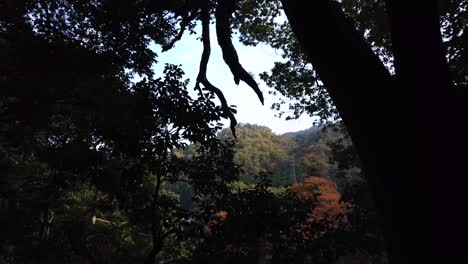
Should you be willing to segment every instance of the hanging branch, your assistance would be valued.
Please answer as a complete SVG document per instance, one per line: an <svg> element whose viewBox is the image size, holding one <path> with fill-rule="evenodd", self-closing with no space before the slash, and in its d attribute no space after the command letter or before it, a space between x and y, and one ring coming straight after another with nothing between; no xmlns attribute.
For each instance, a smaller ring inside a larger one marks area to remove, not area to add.
<svg viewBox="0 0 468 264"><path fill-rule="evenodd" d="M253 78L242 66L239 61L237 53L233 45L231 40L230 19L235 8L236 0L219 0L215 13L216 21L216 31L217 35L218 43L222 50L223 54L223 58L226 63L229 67L234 77L235 84L239 84L240 80L244 81L247 84L254 90L263 105L264 103L264 99L262 93L259 88L256 82Z"/></svg>
<svg viewBox="0 0 468 264"><path fill-rule="evenodd" d="M209 31L209 24L210 20L207 6L203 7L201 12L202 30L202 34L203 50L201 59L200 64L200 68L198 76L197 75L196 89L200 90L199 84L201 83L205 89L215 93L218 97L221 103L223 110L225 114L230 120L230 127L233 134L234 138L238 138L236 136L235 127L237 124L233 109L229 107L222 91L210 83L206 77L207 67L211 51Z"/></svg>

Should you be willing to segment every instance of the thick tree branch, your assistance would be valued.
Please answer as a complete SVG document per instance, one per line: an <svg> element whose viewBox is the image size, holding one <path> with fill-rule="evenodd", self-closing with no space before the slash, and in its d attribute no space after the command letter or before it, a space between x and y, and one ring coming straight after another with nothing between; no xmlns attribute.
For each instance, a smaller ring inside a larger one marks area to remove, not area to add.
<svg viewBox="0 0 468 264"><path fill-rule="evenodd" d="M258 85L251 75L243 68L239 61L237 53L232 43L231 38L230 19L234 10L236 4L236 0L219 0L218 3L215 14L216 20L216 31L217 35L218 43L222 50L223 54L223 58L226 63L229 67L231 71L234 76L234 80L237 85L241 80L248 84L255 92L263 105L264 101L263 95L258 86Z"/></svg>
<svg viewBox="0 0 468 264"><path fill-rule="evenodd" d="M283 7L294 32L305 53L327 89L341 116L365 165L375 162L375 148L381 143L380 133L382 128L378 126L383 122L388 122L387 118L392 116L388 113L393 109L397 109L400 103L392 91L393 82L389 73L360 34L356 30L352 23L348 21L338 6L328 0L316 0L308 2L287 0L282 0ZM372 178L368 180L378 189L385 189L384 180ZM386 199L378 194L378 200Z"/></svg>
<svg viewBox="0 0 468 264"><path fill-rule="evenodd" d="M414 140L412 148L407 148L405 154L412 164L416 164L412 177L404 182L406 193L413 193L415 186L424 191L411 200L407 199L404 203L408 204L407 215L414 214L414 208L421 208L419 217L408 218L408 231L420 239L406 242L410 245L418 244L418 249L411 248L411 254L427 257L429 261L418 260L418 262L455 262L465 257L463 248L451 234L456 234L460 237L466 237L468 231L465 226L467 217L443 215L435 208L442 208L449 212L456 212L459 208L464 206L465 194L464 184L460 184L462 179L458 178L459 173L466 170L465 159L457 152L468 147L466 126L461 124L459 120L466 120L466 97L453 86L446 59L446 51L443 49L438 10L444 1L431 0L419 1L385 0L391 27L392 46L399 92L406 95L405 105L411 110L406 113L412 125L412 130L405 130ZM435 119L449 125L440 130L433 128ZM429 254L424 254L428 247L439 249Z"/></svg>
<svg viewBox="0 0 468 264"><path fill-rule="evenodd" d="M386 7L391 26L391 32L393 53L396 73L399 79L406 79L403 81L410 81L417 85L414 89L424 89L421 84L417 84L418 81L431 85L438 84L453 89L449 75L449 71L445 56L445 51L443 50L437 3L438 1L434 0L424 1L425 5L410 4L406 1L396 0L386 0ZM434 75L428 75L428 73L438 73ZM417 11L418 17L413 16ZM438 91L439 96L441 91Z"/></svg>
<svg viewBox="0 0 468 264"><path fill-rule="evenodd" d="M236 138L235 125L236 127L237 123L233 110L229 107L222 91L210 83L206 77L207 67L211 51L210 39L209 32L209 16L208 12L207 7L203 7L201 12L202 28L202 32L203 50L202 57L200 63L200 68L199 73L197 78L196 89L199 89L199 85L200 83L208 90L216 94L221 102L221 105L225 115L230 119L230 127L233 134L234 138Z"/></svg>

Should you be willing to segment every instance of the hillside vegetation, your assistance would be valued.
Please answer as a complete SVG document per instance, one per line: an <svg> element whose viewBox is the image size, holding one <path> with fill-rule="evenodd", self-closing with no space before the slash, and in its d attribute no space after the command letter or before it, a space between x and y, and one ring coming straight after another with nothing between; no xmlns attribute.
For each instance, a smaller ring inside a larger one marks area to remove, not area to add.
<svg viewBox="0 0 468 264"><path fill-rule="evenodd" d="M249 124L240 124L237 128L237 146L236 161L243 165L243 172L240 179L246 183L253 183L253 176L261 172L270 172L273 186L280 186L293 183L294 173L297 182L303 182L305 178L309 176L328 177L335 177L337 170L336 163L331 161L331 148L328 143L334 141L342 134L331 129L322 129L319 127L312 127L306 130L295 132L289 132L282 135L275 134L267 127ZM232 136L230 130L225 129L220 132L219 136L223 138L227 138Z"/></svg>

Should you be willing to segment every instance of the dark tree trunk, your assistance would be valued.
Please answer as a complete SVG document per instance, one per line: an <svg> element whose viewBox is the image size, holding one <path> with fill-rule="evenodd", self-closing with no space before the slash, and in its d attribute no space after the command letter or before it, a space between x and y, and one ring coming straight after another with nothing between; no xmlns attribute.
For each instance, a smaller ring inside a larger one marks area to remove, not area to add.
<svg viewBox="0 0 468 264"><path fill-rule="evenodd" d="M458 202L443 196L448 191L434 189L444 180L451 181L455 179L449 173L456 173L461 163L455 163L454 140L445 138L450 136L446 129L465 142L460 125L461 109L457 112L457 98L452 90L441 42L436 1L426 1L419 7L410 6L409 1L388 1L395 61L396 77L392 77L353 25L344 15L338 5L329 0L300 1L282 0L286 15L305 53L328 90L346 126L359 155L372 192L383 229L391 263L423 263L423 259L433 260L433 256L443 256L442 241L436 242L435 234L436 228L434 206ZM436 123L439 118L449 121L458 122L456 129L440 127ZM432 250L435 245L440 251Z"/></svg>
<svg viewBox="0 0 468 264"><path fill-rule="evenodd" d="M147 264L154 264L158 254L162 249L164 240L162 235L161 218L161 214L159 206L159 199L161 183L161 178L158 174L156 181L156 185L155 190L153 195L152 210L152 234L153 246L144 263Z"/></svg>

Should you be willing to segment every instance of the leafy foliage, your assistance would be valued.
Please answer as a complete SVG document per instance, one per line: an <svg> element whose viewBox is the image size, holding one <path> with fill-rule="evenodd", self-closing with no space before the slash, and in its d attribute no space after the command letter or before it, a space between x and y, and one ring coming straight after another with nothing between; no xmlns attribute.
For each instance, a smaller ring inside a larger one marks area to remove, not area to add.
<svg viewBox="0 0 468 264"><path fill-rule="evenodd" d="M125 263L150 259L159 254L168 258L162 243L181 233L182 226L187 225L188 211L180 207L176 196L162 187L163 183L191 179L199 193L236 178L237 168L229 157L230 145L215 139L219 121L224 117L219 106L212 102L213 93L199 91L194 99L187 90L188 81L183 80L183 71L177 65L166 65L163 78L153 78L150 68L156 54L149 52L147 34L152 34L138 24L131 26L134 11L130 2L117 6L112 3L84 3L57 1L46 3L29 1L16 16L2 15L1 39L2 43L2 93L1 106L2 126L0 147L2 168L7 174L1 181L2 207L1 221L6 230L1 237L6 244L1 250L4 261L23 262L29 259L62 263L102 262ZM174 149L184 147L189 141L202 145L200 155L190 161L175 156ZM146 77L136 83L129 82L129 70ZM153 28L154 39L165 36L164 28ZM91 220L93 215L109 221L92 225ZM119 9L130 12L117 15ZM119 31L129 25L125 32ZM17 6L6 6L16 10Z"/></svg>
<svg viewBox="0 0 468 264"><path fill-rule="evenodd" d="M336 167L334 161L330 162L332 151L328 144L335 141L341 134L330 129L326 129L322 133L321 128L315 127L308 132L295 135L288 133L287 136L279 135L274 134L269 128L248 124L240 124L237 128L238 131L236 161L241 164L244 171L241 175L241 180L249 184L254 182L253 176L261 172L268 172L272 173L272 184L276 187L292 183L292 171L294 166L297 181L301 182L307 177L312 175L317 176L334 176L336 172ZM220 132L219 137L224 138L229 137L229 131L226 129Z"/></svg>
<svg viewBox="0 0 468 264"><path fill-rule="evenodd" d="M175 263L217 260L250 261L268 257L275 263L301 262L328 263L352 246L337 246L339 238L356 235L344 230L326 228L337 219L322 218L324 203L334 210L338 201L337 192L320 177L321 185L310 190L307 181L300 195L297 187L272 188L290 183L290 160L295 159L300 182L306 176L337 176L335 164L326 159L331 154L344 153L343 149L332 149L325 144L327 136L308 135L291 139L274 135L269 129L246 125L239 126L239 143L227 139L226 129L217 139L221 118L230 118L234 133L235 118L222 93L205 79L209 54L209 21L216 16L218 40L236 83L242 80L249 84L263 101L263 96L252 78L241 66L230 42L231 26L239 31L243 43L249 45L265 42L282 51L286 61L277 63L271 74L265 73L260 77L284 96L301 100L291 106L294 118L306 111L325 120L337 118L337 114L322 84L299 50L288 24L277 21L282 9L278 2L242 0L233 6L231 1L80 1L57 0L49 1L26 0L0 2L0 88L0 162L3 174L0 183L1 262L10 263L105 263L156 262ZM191 34L198 20L203 24L204 53L194 96L190 96L181 66L167 64L161 78L154 77L152 67L158 57L149 44L161 45L163 50L169 50L187 29ZM463 65L464 15L453 24L446 24L444 33L453 37L452 65ZM350 14L362 20L362 28L370 27L369 16L358 17L360 10L344 4ZM209 236L202 234L215 212L220 212ZM447 11L447 19L467 9L457 6ZM239 162L244 164L243 180L254 185L238 182ZM303 230L324 233L319 237L304 237ZM376 45L388 46L387 40L376 37ZM265 175L268 170L274 172L271 182ZM368 11L375 6L359 1ZM221 100L221 107L213 102L216 96ZM375 29L371 31L368 41L373 41ZM136 74L141 81L131 81ZM463 77L456 81L463 85ZM349 166L337 167L345 171ZM342 231L347 235L335 236Z"/></svg>

